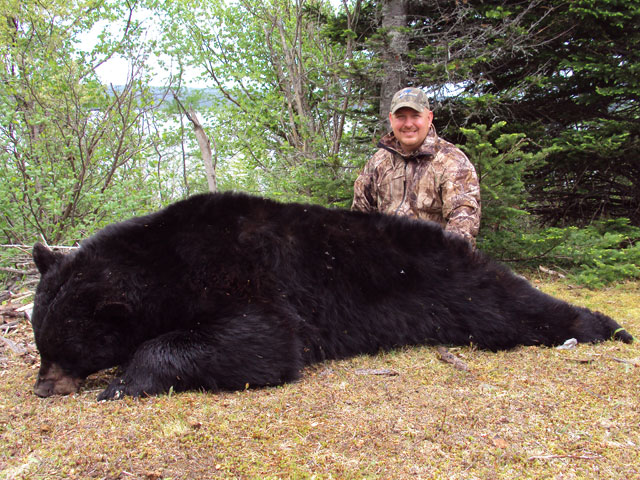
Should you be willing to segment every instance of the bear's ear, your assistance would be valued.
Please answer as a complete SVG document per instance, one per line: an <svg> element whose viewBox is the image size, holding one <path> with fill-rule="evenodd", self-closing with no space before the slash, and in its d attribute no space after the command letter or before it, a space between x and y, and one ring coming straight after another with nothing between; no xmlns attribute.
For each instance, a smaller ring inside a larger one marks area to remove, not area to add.
<svg viewBox="0 0 640 480"><path fill-rule="evenodd" d="M49 248L39 242L34 245L33 252L33 257L35 264L37 268L41 274L45 274L54 264L58 262L62 255L53 252Z"/></svg>

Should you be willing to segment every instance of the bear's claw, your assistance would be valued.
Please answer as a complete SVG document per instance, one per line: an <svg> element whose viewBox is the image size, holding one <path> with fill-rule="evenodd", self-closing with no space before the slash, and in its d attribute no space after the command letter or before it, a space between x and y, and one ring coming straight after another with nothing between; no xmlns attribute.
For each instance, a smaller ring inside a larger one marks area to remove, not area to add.
<svg viewBox="0 0 640 480"><path fill-rule="evenodd" d="M116 379L110 383L110 384L105 390L98 395L97 399L98 401L115 400L119 400L125 396L125 382L121 379Z"/></svg>

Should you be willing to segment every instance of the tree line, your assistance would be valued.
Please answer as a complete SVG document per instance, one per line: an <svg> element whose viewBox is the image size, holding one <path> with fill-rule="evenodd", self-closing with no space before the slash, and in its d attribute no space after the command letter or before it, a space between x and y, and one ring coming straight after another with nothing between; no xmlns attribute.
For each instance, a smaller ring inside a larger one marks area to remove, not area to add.
<svg viewBox="0 0 640 480"><path fill-rule="evenodd" d="M53 244L77 242L105 224L154 209L190 194L212 188L241 190L289 201L304 201L345 208L350 205L353 181L387 127L386 114L392 94L404 85L420 86L429 93L439 134L466 150L481 178L484 211L479 246L505 261L544 262L570 270L579 265L589 278L640 276L637 241L640 236L640 114L639 109L640 1L604 0L447 1L443 0L345 0L338 4L323 0L169 0L38 2L2 0L0 31L3 65L0 87L1 148L0 231L3 244L29 244L39 238ZM128 62L128 77L118 85L104 85L99 75L118 58ZM209 163L202 161L202 133L209 141ZM195 80L206 89L191 89Z"/></svg>

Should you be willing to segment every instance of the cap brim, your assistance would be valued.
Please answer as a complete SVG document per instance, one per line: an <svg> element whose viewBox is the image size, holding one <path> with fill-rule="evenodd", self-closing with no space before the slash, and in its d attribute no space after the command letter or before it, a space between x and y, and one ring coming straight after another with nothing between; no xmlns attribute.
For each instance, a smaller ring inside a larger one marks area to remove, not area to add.
<svg viewBox="0 0 640 480"><path fill-rule="evenodd" d="M391 113L394 113L401 108L408 107L419 112L423 112L424 111L426 107L418 104L414 102L402 102L397 105L391 110Z"/></svg>

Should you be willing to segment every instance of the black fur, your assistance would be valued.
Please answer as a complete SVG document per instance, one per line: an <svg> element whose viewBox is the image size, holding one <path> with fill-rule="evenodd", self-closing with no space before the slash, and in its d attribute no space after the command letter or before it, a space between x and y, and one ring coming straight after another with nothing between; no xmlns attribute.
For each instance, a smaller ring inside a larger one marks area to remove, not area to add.
<svg viewBox="0 0 640 480"><path fill-rule="evenodd" d="M198 195L155 213L109 226L84 242L78 250L67 256L56 256L39 244L34 249L34 258L42 274L35 301L33 327L43 366L36 394L69 393L54 387L58 377L51 375L45 389L46 365L56 364L69 378L78 379L104 368L122 364L125 372L100 395L100 399L120 398L123 394L137 396L200 388L214 390L273 385L295 380L305 364L413 344L471 344L493 351L521 345L556 345L574 336L579 342L597 342L615 337L629 343L633 338L609 317L544 295L505 267L470 249L466 241L430 223L298 204L284 204L239 194Z"/></svg>

